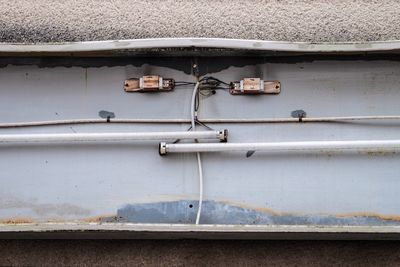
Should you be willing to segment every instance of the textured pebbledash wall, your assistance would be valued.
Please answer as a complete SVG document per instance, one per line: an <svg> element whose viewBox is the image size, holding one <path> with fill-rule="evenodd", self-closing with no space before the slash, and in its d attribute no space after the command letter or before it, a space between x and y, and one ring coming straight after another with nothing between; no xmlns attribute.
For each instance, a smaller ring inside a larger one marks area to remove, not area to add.
<svg viewBox="0 0 400 267"><path fill-rule="evenodd" d="M315 42L388 40L400 39L400 1L394 0L268 0L162 0L158 1L140 0L49 0L0 0L0 42L53 42L95 40L173 37L211 37L291 41L310 41Z"/></svg>

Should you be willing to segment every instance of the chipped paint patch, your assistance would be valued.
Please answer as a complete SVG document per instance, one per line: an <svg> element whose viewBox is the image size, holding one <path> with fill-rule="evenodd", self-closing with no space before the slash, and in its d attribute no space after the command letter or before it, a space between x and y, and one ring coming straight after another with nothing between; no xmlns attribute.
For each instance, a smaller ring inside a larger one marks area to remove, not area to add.
<svg viewBox="0 0 400 267"><path fill-rule="evenodd" d="M366 226L385 226L400 225L400 216L381 215L373 213L357 213L336 215L316 214L295 214L278 212L268 209L257 209L246 207L238 206L222 202L212 201L203 201L201 224L227 224L250 225L343 225ZM198 206L197 201L189 200L180 200L180 201L134 204L127 205L117 211L117 215L112 217L102 218L101 222L118 222L141 223L194 223Z"/></svg>

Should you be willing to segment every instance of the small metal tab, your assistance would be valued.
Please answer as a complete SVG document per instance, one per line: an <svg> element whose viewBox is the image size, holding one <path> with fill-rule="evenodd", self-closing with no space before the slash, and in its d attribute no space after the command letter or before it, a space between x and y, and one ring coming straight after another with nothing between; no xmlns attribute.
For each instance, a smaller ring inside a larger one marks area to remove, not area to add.
<svg viewBox="0 0 400 267"><path fill-rule="evenodd" d="M166 146L166 142L161 142L159 145L159 153L162 157L163 156L167 154Z"/></svg>
<svg viewBox="0 0 400 267"><path fill-rule="evenodd" d="M226 128L225 130L221 130L219 133L219 141L222 142L227 142L228 138L228 131Z"/></svg>

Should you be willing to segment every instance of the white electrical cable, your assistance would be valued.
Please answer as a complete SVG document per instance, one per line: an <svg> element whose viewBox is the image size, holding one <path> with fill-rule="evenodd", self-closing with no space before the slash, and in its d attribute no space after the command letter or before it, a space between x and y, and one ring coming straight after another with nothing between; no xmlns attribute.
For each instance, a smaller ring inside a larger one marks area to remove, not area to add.
<svg viewBox="0 0 400 267"><path fill-rule="evenodd" d="M203 178L202 165L201 156L199 152L196 153L196 154L198 166L199 178L199 197L198 208L196 218L196 225L198 225L200 221L201 213L203 198ZM195 131L196 125L195 117L196 118L197 117L196 104L196 97L200 83L198 82L197 82L194 88L191 101L191 121L192 131Z"/></svg>
<svg viewBox="0 0 400 267"><path fill-rule="evenodd" d="M163 123L167 124L174 123L190 123L190 120L186 119L108 119L110 120L104 119L68 119L66 120L60 120L40 121L22 122L0 123L0 128L10 128L23 127L46 126L68 125L75 124L96 124L117 123L127 123L125 124L134 123Z"/></svg>
<svg viewBox="0 0 400 267"><path fill-rule="evenodd" d="M192 131L195 131L196 124L195 119L197 115L196 106L195 108L196 102L196 97L200 83L198 81L195 86L192 94L191 103L191 121Z"/></svg>
<svg viewBox="0 0 400 267"><path fill-rule="evenodd" d="M199 175L199 196L198 209L196 217L196 222L197 226L199 224L201 215L203 198L203 176L202 165L201 156L199 152L196 153Z"/></svg>
<svg viewBox="0 0 400 267"><path fill-rule="evenodd" d="M166 123L164 124L172 123L191 123L191 119L111 119L108 121L105 119L72 119L68 120L38 121L26 122L22 122L0 123L0 128L28 127L39 126L67 125L72 124L93 124L100 123L98 124L111 123ZM299 123L299 118L223 118L219 119L205 118L200 121L206 123ZM330 122L374 120L400 120L400 116L387 116L360 116L316 117L302 118L302 122Z"/></svg>
<svg viewBox="0 0 400 267"><path fill-rule="evenodd" d="M375 116L346 116L324 117L307 117L301 118L301 122L308 122L312 123L313 122L317 123L322 122L345 122L364 121L373 120L371 121L382 120L400 120L400 116L394 115L393 116L389 115L377 115ZM300 118L230 118L214 119L210 119L204 118L206 119L201 119L201 122L208 123L296 123L300 122Z"/></svg>

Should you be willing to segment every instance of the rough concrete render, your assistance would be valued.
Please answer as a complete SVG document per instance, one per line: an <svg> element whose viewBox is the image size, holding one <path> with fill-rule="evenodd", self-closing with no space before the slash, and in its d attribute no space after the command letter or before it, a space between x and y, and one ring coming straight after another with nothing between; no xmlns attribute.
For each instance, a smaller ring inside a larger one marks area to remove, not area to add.
<svg viewBox="0 0 400 267"><path fill-rule="evenodd" d="M9 0L0 0L0 42L54 42L96 40L150 38L177 37L210 37L290 41L330 42L343 41L363 41L400 39L400 2L395 0L374 1L360 0L281 0L163 0L159 1L137 0L56 0L52 1L42 0L14 0L11 5Z"/></svg>

